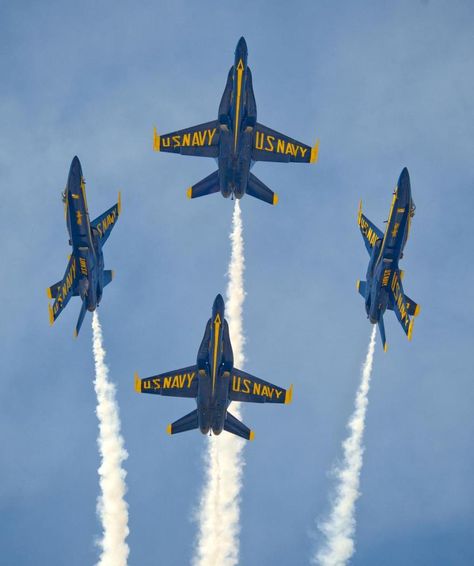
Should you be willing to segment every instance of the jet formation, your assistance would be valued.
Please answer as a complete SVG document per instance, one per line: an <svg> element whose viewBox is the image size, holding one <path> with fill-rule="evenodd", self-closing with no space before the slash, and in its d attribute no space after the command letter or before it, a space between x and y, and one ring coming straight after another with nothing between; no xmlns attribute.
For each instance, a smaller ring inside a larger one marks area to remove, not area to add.
<svg viewBox="0 0 474 566"><path fill-rule="evenodd" d="M66 306L72 296L79 296L82 301L80 313L74 334L78 335L87 310L94 311L100 303L104 287L113 280L113 271L104 269L104 261L102 249L116 223L121 211L121 199L119 194L117 203L90 223L86 196L85 183L79 158L75 156L72 161L66 187L62 195L69 238L69 244L73 247L63 279L59 281L47 289L47 295L49 299L55 299L53 305L49 304L49 313L51 326Z"/></svg>
<svg viewBox="0 0 474 566"><path fill-rule="evenodd" d="M409 340L412 338L414 320L410 316L416 317L420 311L419 305L407 296L404 292L402 284L404 273L399 267L399 260L403 258L403 253L409 234L412 219L415 213L415 205L412 198L409 174L407 168L403 168L394 192L386 228L384 233L371 222L362 212L362 201L359 207L358 222L365 245L370 257L365 281L357 281L357 289L364 299L367 316L372 324L378 324L384 351L388 350L387 346L383 316L386 309L393 310Z"/></svg>
<svg viewBox="0 0 474 566"><path fill-rule="evenodd" d="M292 399L293 386L286 390L234 367L233 353L229 333L229 327L224 315L224 301L220 294L215 298L212 308L212 316L206 324L204 335L198 351L196 364L187 367L141 379L135 373L135 388L137 392L176 397L191 398L196 400L197 408L167 427L167 432L171 435L199 428L203 434L211 433L218 435L224 430L247 440L253 440L255 433L229 412L228 407L232 401L260 403L272 403L289 404Z"/></svg>
<svg viewBox="0 0 474 566"><path fill-rule="evenodd" d="M257 122L257 109L253 88L251 71L247 64L248 51L245 39L241 37L236 47L234 63L229 72L226 84L219 107L217 120L162 135L158 135L155 127L153 150L193 156L216 158L218 165L218 170L189 188L187 192L188 198L195 198L219 192L225 197L233 197L240 199L245 193L270 204L276 205L279 197L260 180L249 171L256 161L310 163L316 162L318 156L319 142L311 147Z"/></svg>

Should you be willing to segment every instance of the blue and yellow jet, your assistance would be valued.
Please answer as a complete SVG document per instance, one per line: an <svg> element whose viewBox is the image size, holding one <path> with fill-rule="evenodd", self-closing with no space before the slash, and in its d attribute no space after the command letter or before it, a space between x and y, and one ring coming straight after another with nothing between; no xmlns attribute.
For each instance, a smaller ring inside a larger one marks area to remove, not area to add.
<svg viewBox="0 0 474 566"><path fill-rule="evenodd" d="M246 193L267 203L277 204L279 197L249 171L255 161L314 163L318 156L319 141L313 148L263 125L257 122L257 111L250 69L247 65L247 46L243 36L237 44L234 63L229 72L224 92L220 103L217 120L159 136L155 127L154 134L154 150L194 156L217 158L218 170L188 189L186 194L190 198L196 198L220 191L225 198L232 196L239 199Z"/></svg>
<svg viewBox="0 0 474 566"><path fill-rule="evenodd" d="M104 262L102 248L116 223L121 211L121 199L119 194L117 203L90 223L87 204L84 179L79 158L75 156L71 164L67 183L63 196L69 239L69 244L73 247L64 278L47 289L47 295L49 299L54 299L54 305L49 304L49 316L51 326L59 316L72 296L81 296L82 305L75 331L77 337L85 315L86 310L94 311L100 303L104 287L112 281L113 271L104 269Z"/></svg>
<svg viewBox="0 0 474 566"><path fill-rule="evenodd" d="M214 301L212 309L212 318L207 322L203 338L198 352L196 365L142 379L135 373L135 388L138 393L190 398L196 399L197 409L168 426L166 431L171 435L199 428L204 435L213 432L216 436L224 430L248 440L253 440L254 433L227 410L232 401L246 402L287 404L291 402L293 386L286 390L251 375L234 367L233 355L228 324L224 317L224 302L220 293Z"/></svg>
<svg viewBox="0 0 474 566"><path fill-rule="evenodd" d="M359 207L358 222L370 259L367 271L367 281L357 281L357 289L365 300L366 311L369 319L372 324L378 323L384 351L388 350L387 346L384 326L383 315L387 308L394 311L409 340L412 338L414 320L410 316L416 317L420 311L420 306L405 294L402 285L404 272L399 269L399 261L403 256L403 251L409 234L411 222L415 212L415 207L412 197L408 170L404 168L399 178L397 186L394 192L390 211L385 233L375 226L362 212L362 201Z"/></svg>

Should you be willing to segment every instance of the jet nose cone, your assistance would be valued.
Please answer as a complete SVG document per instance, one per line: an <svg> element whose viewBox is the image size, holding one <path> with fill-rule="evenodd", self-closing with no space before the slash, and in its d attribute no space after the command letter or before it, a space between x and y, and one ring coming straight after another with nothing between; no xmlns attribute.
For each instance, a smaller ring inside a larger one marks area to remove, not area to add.
<svg viewBox="0 0 474 566"><path fill-rule="evenodd" d="M244 37L242 36L239 40L236 49L236 55L238 54L241 56L246 56L247 54L247 45Z"/></svg>
<svg viewBox="0 0 474 566"><path fill-rule="evenodd" d="M399 193L406 193L408 196L410 193L410 179L408 171L409 170L405 167L402 171L399 178L398 183Z"/></svg>
<svg viewBox="0 0 474 566"><path fill-rule="evenodd" d="M69 175L69 180L68 184L75 181L80 181L80 180L82 176L82 171L81 164L78 157L76 156L75 155L71 163Z"/></svg>
<svg viewBox="0 0 474 566"><path fill-rule="evenodd" d="M213 316L214 318L218 312L222 315L223 315L224 311L224 301L221 295L219 294L218 294L215 299L213 305Z"/></svg>

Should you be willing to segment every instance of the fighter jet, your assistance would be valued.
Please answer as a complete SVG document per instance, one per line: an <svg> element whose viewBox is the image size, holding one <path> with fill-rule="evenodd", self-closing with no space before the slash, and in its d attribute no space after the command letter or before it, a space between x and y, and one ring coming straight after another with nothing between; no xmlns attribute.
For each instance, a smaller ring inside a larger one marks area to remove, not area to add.
<svg viewBox="0 0 474 566"><path fill-rule="evenodd" d="M82 304L74 335L77 336L85 316L86 310L94 311L100 303L104 287L110 283L114 274L112 270L104 270L104 262L102 249L116 223L121 211L121 197L119 192L117 203L90 223L86 198L85 183L79 158L75 156L72 161L66 187L62 195L65 209L65 214L69 236L69 245L73 247L64 277L46 290L49 299L54 299L53 307L49 303L49 316L51 326L60 315L72 296L80 296Z"/></svg>
<svg viewBox="0 0 474 566"><path fill-rule="evenodd" d="M257 111L250 69L247 65L247 46L245 40L242 36L236 47L234 64L229 71L225 88L219 107L217 120L159 136L155 127L154 134L154 150L194 156L217 158L218 170L187 189L187 198L196 198L220 191L225 198L230 196L240 199L245 193L271 204L277 204L278 196L249 171L255 161L314 163L318 156L319 141L313 148L265 126L257 122Z"/></svg>
<svg viewBox="0 0 474 566"><path fill-rule="evenodd" d="M372 324L378 324L384 351L388 350L387 346L384 326L383 315L387 308L394 311L409 340L412 338L414 320L410 316L416 317L420 311L420 306L405 294L402 285L404 272L399 269L399 261L403 256L404 248L409 234L411 222L415 212L415 207L412 197L408 170L404 168L400 176L394 192L387 225L384 233L371 222L362 212L362 202L359 203L358 222L370 259L367 271L367 281L357 281L357 289L365 300L365 306L368 318Z"/></svg>
<svg viewBox="0 0 474 566"><path fill-rule="evenodd" d="M171 435L199 428L203 434L213 433L217 435L224 430L248 440L253 440L255 433L230 413L228 407L232 401L262 403L274 403L287 404L291 402L293 386L286 390L254 376L234 367L233 353L229 333L228 324L224 317L224 302L220 293L214 301L212 309L212 318L208 320L198 353L196 365L190 366L142 379L135 372L135 390L139 393L148 393L158 395L192 398L196 399L197 408L188 414L167 427L167 432Z"/></svg>

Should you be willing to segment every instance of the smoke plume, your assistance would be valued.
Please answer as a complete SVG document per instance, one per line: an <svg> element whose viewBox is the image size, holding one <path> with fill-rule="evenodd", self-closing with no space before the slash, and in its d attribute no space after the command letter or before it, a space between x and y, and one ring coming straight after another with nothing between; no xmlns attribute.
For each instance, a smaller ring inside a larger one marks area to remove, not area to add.
<svg viewBox="0 0 474 566"><path fill-rule="evenodd" d="M95 366L95 378L94 385L97 398L97 405L96 412L99 423L98 445L101 458L101 463L98 470L101 493L97 503L97 513L101 521L103 532L99 544L101 551L98 566L126 566L129 550L126 540L129 533L128 522L128 506L125 500L126 486L125 479L126 473L122 466L124 460L128 457L120 431L120 421L115 386L108 378L108 368L105 363L105 351L103 346L102 333L98 315L96 310L93 314L92 326L93 330L93 347Z"/></svg>
<svg viewBox="0 0 474 566"><path fill-rule="evenodd" d="M199 527L196 554L193 562L195 566L234 566L238 563L239 551L240 516L240 493L242 485L243 457L243 449L245 441L224 431L219 437L209 437L209 445L205 460L206 479L198 513ZM228 321L233 350L235 366L242 369L244 358L244 342L242 316L242 309L245 296L243 275L244 271L244 248L241 213L239 200L235 200L231 238L231 257L228 270L228 281L226 307L226 317ZM240 418L239 403L231 403L231 413Z"/></svg>
<svg viewBox="0 0 474 566"><path fill-rule="evenodd" d="M356 524L355 517L355 504L359 496L360 473L363 461L363 439L368 398L373 361L376 333L376 328L374 324L365 361L362 367L361 381L355 398L355 409L348 424L349 435L343 443L343 451L344 455L342 465L336 469L336 476L338 483L331 511L328 519L319 526L326 539L323 546L313 559L313 563L323 566L344 566L353 554L355 549L354 538Z"/></svg>

